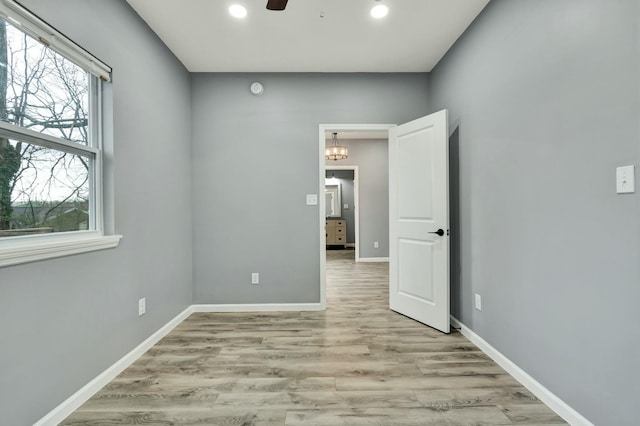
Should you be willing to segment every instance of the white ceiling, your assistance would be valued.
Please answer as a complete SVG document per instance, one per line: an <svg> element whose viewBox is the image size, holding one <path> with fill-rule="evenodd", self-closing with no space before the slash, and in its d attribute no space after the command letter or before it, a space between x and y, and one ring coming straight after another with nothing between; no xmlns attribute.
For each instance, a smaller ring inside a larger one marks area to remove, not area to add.
<svg viewBox="0 0 640 426"><path fill-rule="evenodd" d="M432 69L490 0L381 0L390 7L388 17L375 21L368 12L377 3L373 0L290 0L284 12L269 11L265 8L267 0L126 0L191 72L426 72ZM234 3L245 5L249 15L241 21L231 17L227 11L228 6Z"/></svg>

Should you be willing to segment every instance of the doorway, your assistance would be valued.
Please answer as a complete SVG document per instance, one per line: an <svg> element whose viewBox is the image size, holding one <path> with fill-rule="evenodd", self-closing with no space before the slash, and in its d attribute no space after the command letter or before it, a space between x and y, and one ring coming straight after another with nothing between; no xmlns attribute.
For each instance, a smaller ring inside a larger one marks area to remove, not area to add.
<svg viewBox="0 0 640 426"><path fill-rule="evenodd" d="M362 211L360 207L361 195L360 188L361 170L355 165L326 164L325 153L327 135L333 132L348 133L355 139L373 139L372 134L383 135L387 141L389 130L397 125L391 124L320 124L319 129L319 194L325 194L326 170L354 170L355 190L357 194L354 203L354 212L355 216L353 226L355 230L355 256L356 262L362 261L361 218ZM319 222L320 244L320 266L321 300L322 309L326 308L326 269L327 265L326 250L326 230L325 232L327 205L326 197L323 195L319 197ZM370 257L365 261L373 261Z"/></svg>

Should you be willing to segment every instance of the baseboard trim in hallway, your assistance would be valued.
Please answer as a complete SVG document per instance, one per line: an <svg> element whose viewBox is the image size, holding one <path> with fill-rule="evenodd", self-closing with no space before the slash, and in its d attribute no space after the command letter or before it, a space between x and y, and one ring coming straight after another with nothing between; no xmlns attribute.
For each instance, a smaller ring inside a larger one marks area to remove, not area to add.
<svg viewBox="0 0 640 426"><path fill-rule="evenodd" d="M365 263L367 262L371 263L378 262L389 262L389 257L374 257L372 258L361 258L357 259L357 262L361 262Z"/></svg>
<svg viewBox="0 0 640 426"><path fill-rule="evenodd" d="M532 377L521 368L453 316L451 316L451 323L452 327L459 329L462 334L484 352L488 356L505 370L520 383L557 414L573 426L594 426L592 423L544 386Z"/></svg>

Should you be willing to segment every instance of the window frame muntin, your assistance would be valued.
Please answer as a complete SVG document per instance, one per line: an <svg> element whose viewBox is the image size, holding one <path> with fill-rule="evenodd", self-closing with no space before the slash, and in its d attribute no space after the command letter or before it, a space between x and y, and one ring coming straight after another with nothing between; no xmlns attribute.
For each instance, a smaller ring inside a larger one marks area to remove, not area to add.
<svg viewBox="0 0 640 426"><path fill-rule="evenodd" d="M24 142L47 148L65 152L71 154L83 155L88 157L97 156L99 149L95 147L87 145L83 145L60 138L25 128L0 120L0 136L10 139L17 139Z"/></svg>

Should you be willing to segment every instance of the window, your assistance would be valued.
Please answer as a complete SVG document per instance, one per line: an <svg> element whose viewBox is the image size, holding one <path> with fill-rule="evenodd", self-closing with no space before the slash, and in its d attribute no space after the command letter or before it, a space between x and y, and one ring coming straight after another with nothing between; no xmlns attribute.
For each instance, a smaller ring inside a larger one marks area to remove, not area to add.
<svg viewBox="0 0 640 426"><path fill-rule="evenodd" d="M16 263L17 251L31 254L30 247L46 247L46 251L55 255L72 254L68 252L56 253L55 246L64 241L64 246L78 252L73 241L79 241L88 250L102 248L118 240L105 241L103 236L102 213L101 89L104 82L109 80L110 69L18 4L6 1L0 5L0 266Z"/></svg>

